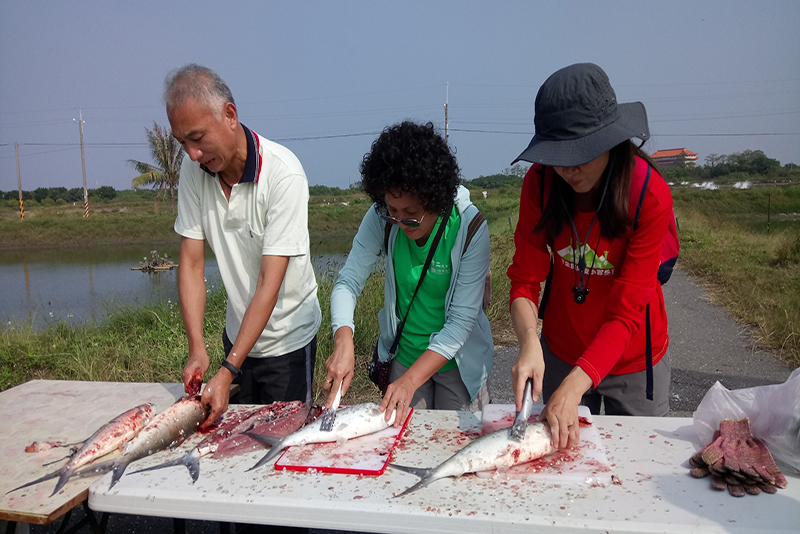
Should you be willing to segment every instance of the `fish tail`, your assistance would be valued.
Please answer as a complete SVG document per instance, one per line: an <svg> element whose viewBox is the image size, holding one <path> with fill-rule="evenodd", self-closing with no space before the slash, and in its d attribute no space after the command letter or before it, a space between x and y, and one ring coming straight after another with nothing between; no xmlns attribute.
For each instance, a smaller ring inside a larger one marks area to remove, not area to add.
<svg viewBox="0 0 800 534"><path fill-rule="evenodd" d="M73 474L73 476L82 477L100 475L104 474L112 470L117 460L109 460L85 468L78 471Z"/></svg>
<svg viewBox="0 0 800 534"><path fill-rule="evenodd" d="M13 489L6 492L6 495L15 491L37 484L44 481L49 480L56 477L60 475L62 470L60 469L57 470L25 484Z"/></svg>
<svg viewBox="0 0 800 534"><path fill-rule="evenodd" d="M266 455L259 460L254 466L246 471L250 471L255 469L274 459L287 447L283 445L283 440L269 436L266 436L249 432L243 433L252 438L267 444L271 445L271 448Z"/></svg>
<svg viewBox="0 0 800 534"><path fill-rule="evenodd" d="M109 487L109 491L117 483L124 473L129 463L122 458L120 458L120 461L114 465L113 470L112 479Z"/></svg>
<svg viewBox="0 0 800 534"><path fill-rule="evenodd" d="M389 466L396 469L412 474L421 478L421 480L401 493L394 496L395 499L406 495L424 487L441 477L435 476L434 472L435 470L431 468L417 468L389 463Z"/></svg>
<svg viewBox="0 0 800 534"><path fill-rule="evenodd" d="M281 438L276 438L276 437L259 434L247 431L249 432L242 432L246 435L256 440L269 445L273 447L278 444L281 440Z"/></svg>
<svg viewBox="0 0 800 534"><path fill-rule="evenodd" d="M74 468L69 467L60 474L58 481L51 495L51 497L60 491L67 482L70 479L74 472Z"/></svg>
<svg viewBox="0 0 800 534"><path fill-rule="evenodd" d="M133 474L160 469L173 466L182 465L188 469L193 481L193 483L196 482L199 476L199 454L195 448L191 452L184 455L179 458L175 459L153 466L137 470L130 473Z"/></svg>

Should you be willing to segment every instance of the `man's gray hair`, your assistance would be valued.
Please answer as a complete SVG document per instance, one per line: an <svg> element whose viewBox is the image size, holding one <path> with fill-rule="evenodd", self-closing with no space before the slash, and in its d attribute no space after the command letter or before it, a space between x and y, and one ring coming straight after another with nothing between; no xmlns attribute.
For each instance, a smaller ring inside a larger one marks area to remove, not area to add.
<svg viewBox="0 0 800 534"><path fill-rule="evenodd" d="M164 99L168 113L179 106L188 98L193 98L203 105L214 111L217 115L221 117L223 106L229 102L235 104L231 91L225 82L212 70L197 64L188 64L170 72L165 79Z"/></svg>

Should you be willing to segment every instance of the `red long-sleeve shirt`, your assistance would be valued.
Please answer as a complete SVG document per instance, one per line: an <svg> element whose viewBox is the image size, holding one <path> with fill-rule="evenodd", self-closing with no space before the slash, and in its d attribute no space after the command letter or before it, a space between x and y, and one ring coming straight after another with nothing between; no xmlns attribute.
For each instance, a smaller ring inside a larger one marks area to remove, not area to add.
<svg viewBox="0 0 800 534"><path fill-rule="evenodd" d="M555 261L551 288L543 323L543 335L555 355L570 364L579 366L591 377L595 388L607 374L617 375L641 371L646 368L644 319L646 305L650 302L651 338L654 365L660 360L668 346L667 320L662 290L656 276L660 261L662 245L672 213L672 199L669 188L663 179L651 179L641 209L637 231L631 227L626 235L610 241L600 236L600 223L596 219L586 246L586 268L589 272L588 285L589 292L583 304L576 304L572 289L576 284L577 255L571 226L566 223L552 246ZM507 273L511 281L510 302L521 297L539 303L541 283L547 278L550 266L546 232L532 232L541 217L540 198L540 169L531 167L524 180L520 204L520 217L515 234L515 255ZM594 213L577 211L574 218L579 239L584 240ZM637 206L639 193L631 187L629 206ZM637 156L634 172L646 169L647 163Z"/></svg>

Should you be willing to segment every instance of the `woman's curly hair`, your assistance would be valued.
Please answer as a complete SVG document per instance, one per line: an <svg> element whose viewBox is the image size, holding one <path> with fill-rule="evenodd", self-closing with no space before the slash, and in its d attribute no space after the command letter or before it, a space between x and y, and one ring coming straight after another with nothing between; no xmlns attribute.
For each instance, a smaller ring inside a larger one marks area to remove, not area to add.
<svg viewBox="0 0 800 534"><path fill-rule="evenodd" d="M415 196L422 204L425 210L432 213L439 213L453 205L460 179L460 170L453 154L442 137L434 131L434 126L430 122L424 125L408 121L385 128L363 159L360 168L363 189L380 208L386 208L385 198L386 192L398 190Z"/></svg>

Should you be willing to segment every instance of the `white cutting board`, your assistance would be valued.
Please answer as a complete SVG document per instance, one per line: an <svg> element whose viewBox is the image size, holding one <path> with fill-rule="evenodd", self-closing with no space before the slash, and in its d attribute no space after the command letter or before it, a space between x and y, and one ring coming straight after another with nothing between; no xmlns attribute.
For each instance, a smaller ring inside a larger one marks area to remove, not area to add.
<svg viewBox="0 0 800 534"><path fill-rule="evenodd" d="M280 470L314 471L332 473L366 475L379 475L383 473L394 449L413 414L412 407L402 427L390 427L372 434L349 440L343 443L323 443L289 447L275 464L275 469Z"/></svg>
<svg viewBox="0 0 800 534"><path fill-rule="evenodd" d="M524 480L609 485L612 481L612 472L605 454L600 435L594 425L582 426L579 445L570 450L559 451L539 460L516 466L502 472L479 472L478 476L484 478L498 478L512 480ZM485 406L482 415L482 435L501 428L507 428L511 426L515 417L515 405L490 404ZM588 407L579 406L579 415L592 424L592 417ZM533 405L530 421L534 421L544 407L543 405Z"/></svg>

